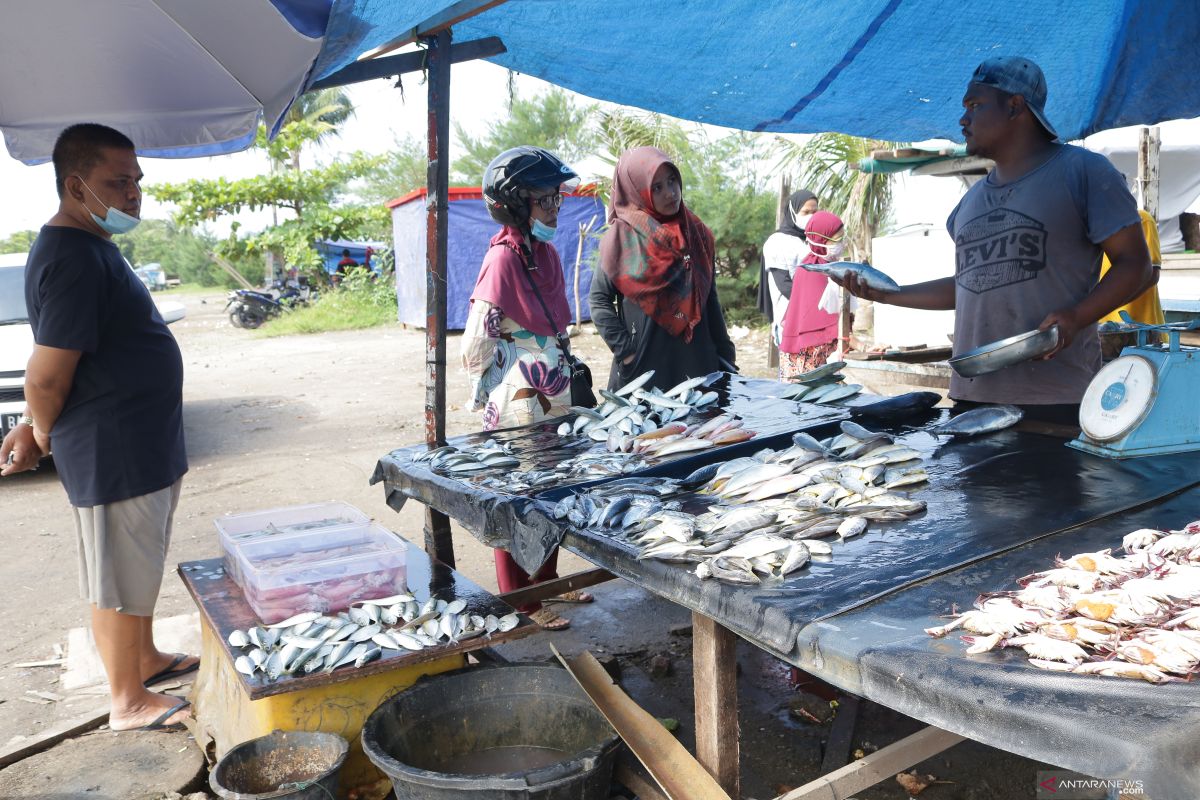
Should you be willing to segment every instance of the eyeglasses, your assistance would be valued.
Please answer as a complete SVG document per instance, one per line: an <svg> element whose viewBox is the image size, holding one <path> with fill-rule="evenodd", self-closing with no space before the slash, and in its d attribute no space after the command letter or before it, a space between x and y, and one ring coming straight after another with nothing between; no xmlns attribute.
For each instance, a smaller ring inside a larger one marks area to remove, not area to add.
<svg viewBox="0 0 1200 800"><path fill-rule="evenodd" d="M564 195L560 192L546 195L539 197L531 198L542 210L547 211L554 209L560 208L563 202Z"/></svg>
<svg viewBox="0 0 1200 800"><path fill-rule="evenodd" d="M806 238L811 238L815 237L824 240L823 242L815 242L819 244L836 244L842 242L845 235L840 233L834 238L828 237L818 232L812 231L806 232Z"/></svg>

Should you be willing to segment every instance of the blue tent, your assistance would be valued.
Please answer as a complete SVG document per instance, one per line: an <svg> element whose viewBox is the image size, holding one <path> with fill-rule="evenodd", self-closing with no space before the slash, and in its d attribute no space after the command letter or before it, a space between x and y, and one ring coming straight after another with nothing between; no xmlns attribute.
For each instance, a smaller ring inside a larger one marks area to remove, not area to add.
<svg viewBox="0 0 1200 800"><path fill-rule="evenodd" d="M338 264L342 260L344 251L348 250L351 257L360 265L364 263L369 248L372 252L371 269L378 274L380 268L377 256L381 250L389 245L385 242L358 242L346 240L326 240L314 243L313 247L321 256L325 272L329 274L336 272Z"/></svg>
<svg viewBox="0 0 1200 800"><path fill-rule="evenodd" d="M1049 84L1048 116L1065 140L1120 126L1200 116L1200 81L1196 81L1200 19L1194 0L1002 0L870 0L765 2L761 0L508 0L246 0L221 4L219 13L190 0L126 0L118 4L42 0L5 6L5 45L0 50L0 125L12 156L31 162L45 159L65 120L88 119L127 131L146 155L174 156L209 155L248 147L260 116L274 129L297 93L375 48L406 42L451 22L456 43L497 35L508 49L491 61L593 97L694 120L749 130L792 132L834 131L897 140L959 137L960 99L973 68L987 56L1021 54L1041 64ZM64 53L53 70L44 64L47 52Z"/></svg>
<svg viewBox="0 0 1200 800"><path fill-rule="evenodd" d="M500 228L488 215L478 188L452 188L448 191L447 286L447 329L460 330L465 326L471 293L491 238ZM426 208L424 191L418 191L387 203L392 211L398 320L405 324L424 328L426 320ZM559 211L558 232L554 244L562 259L568 300L574 320L576 316L575 289L576 258L579 252L580 228L591 222L592 235L584 237L579 272L579 305L582 312L581 320L591 319L587 296L591 285L593 255L599 243L598 232L605 222L605 208L597 197L586 195L566 195Z"/></svg>

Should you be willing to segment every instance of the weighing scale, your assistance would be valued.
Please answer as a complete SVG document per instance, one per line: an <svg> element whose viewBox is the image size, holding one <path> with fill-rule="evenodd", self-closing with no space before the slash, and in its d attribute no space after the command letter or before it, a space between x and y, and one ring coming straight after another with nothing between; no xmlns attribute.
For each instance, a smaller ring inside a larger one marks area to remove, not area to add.
<svg viewBox="0 0 1200 800"><path fill-rule="evenodd" d="M1200 328L1198 320L1181 324L1157 325L1123 325L1120 332L1137 331L1137 345L1124 348L1120 356L1103 367L1088 386L1080 406L1080 435L1067 446L1101 456L1119 459L1200 450L1200 348L1180 346L1180 332ZM1150 342L1150 334L1156 331L1167 332L1168 343Z"/></svg>

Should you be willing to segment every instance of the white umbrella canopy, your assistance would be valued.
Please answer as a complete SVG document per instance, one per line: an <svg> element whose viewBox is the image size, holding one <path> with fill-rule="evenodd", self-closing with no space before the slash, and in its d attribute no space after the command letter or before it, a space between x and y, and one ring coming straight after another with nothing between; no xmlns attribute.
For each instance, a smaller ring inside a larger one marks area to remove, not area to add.
<svg viewBox="0 0 1200 800"><path fill-rule="evenodd" d="M238 151L252 142L260 114L273 124L298 94L321 47L330 2L306 0L33 0L21 2L5 2L0 31L0 126L10 155L29 164L48 160L58 133L69 124L98 121L128 134L143 155L199 156Z"/></svg>

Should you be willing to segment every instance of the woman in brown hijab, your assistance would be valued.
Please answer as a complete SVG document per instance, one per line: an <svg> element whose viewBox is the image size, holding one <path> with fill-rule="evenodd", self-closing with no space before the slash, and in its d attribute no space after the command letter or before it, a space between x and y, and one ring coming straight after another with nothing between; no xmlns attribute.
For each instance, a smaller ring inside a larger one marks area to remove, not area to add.
<svg viewBox="0 0 1200 800"><path fill-rule="evenodd" d="M600 246L600 270L595 273L589 297L593 321L615 356L608 387L614 391L649 369L656 371L649 384L665 391L684 380L719 370L735 370L735 350L727 331L714 280L714 238L710 229L683 204L680 172L665 153L653 147L639 147L623 153L615 169L607 228Z"/></svg>

